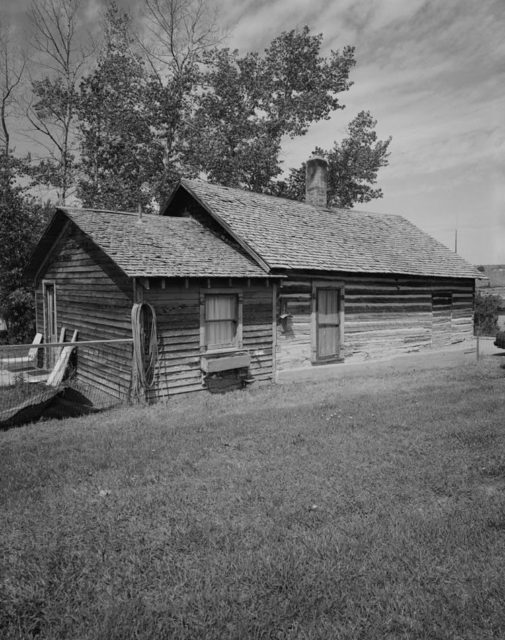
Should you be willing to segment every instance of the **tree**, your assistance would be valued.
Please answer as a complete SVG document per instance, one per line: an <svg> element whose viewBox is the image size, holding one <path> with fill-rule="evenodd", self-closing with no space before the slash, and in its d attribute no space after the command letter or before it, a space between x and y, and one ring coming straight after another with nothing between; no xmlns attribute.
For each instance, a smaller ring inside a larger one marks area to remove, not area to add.
<svg viewBox="0 0 505 640"><path fill-rule="evenodd" d="M74 183L76 167L75 148L75 129L77 110L77 89L80 77L86 63L92 52L92 45L84 47L78 34L82 0L32 0L31 15L35 33L34 45L41 58L40 64L48 71L48 75L32 82L33 100L27 111L28 120L39 135L39 139L49 155L32 168L32 175L37 182L57 189L58 200L64 203Z"/></svg>
<svg viewBox="0 0 505 640"><path fill-rule="evenodd" d="M190 124L192 163L212 181L261 191L269 188L272 180L281 172L279 158L282 138L304 135L312 123L329 117L335 110L343 108L338 95L350 87L349 74L354 62L354 49L346 46L341 53L333 50L328 58L321 57L322 35L311 35L309 28L305 26L301 31L293 30L276 37L262 55L251 53L241 57L237 51L217 49L204 53L200 82L194 96L195 105Z"/></svg>
<svg viewBox="0 0 505 640"><path fill-rule="evenodd" d="M164 198L180 175L191 175L196 173L188 157L188 122L194 107L193 93L199 82L199 65L204 52L217 45L221 40L216 10L212 8L211 0L145 0L144 23L146 27L147 40L139 39L149 71L149 100L152 106L151 127L155 143L163 149L163 164L155 181L155 191L158 202Z"/></svg>
<svg viewBox="0 0 505 640"><path fill-rule="evenodd" d="M144 48L144 57L136 51L129 17L112 5L107 14L106 40L95 70L82 80L79 101L82 177L77 191L85 206L135 209L138 204L155 209L179 176L204 174L211 182L304 199L304 168L293 170L287 181L276 181L281 172L280 154L283 138L305 135L312 123L329 118L334 111L343 108L340 94L350 88L349 74L355 62L352 46L321 57L322 35L311 35L308 27L283 33L275 39L263 53L240 54L227 48L209 47L215 33L210 26L197 22L203 0L145 0L162 46L161 50ZM377 140L376 122L369 112L361 111L348 126L348 136L329 151L317 150L329 160L329 205L348 207L383 195L375 185L379 168L387 165L390 140ZM197 12L189 18L191 6Z"/></svg>
<svg viewBox="0 0 505 640"><path fill-rule="evenodd" d="M13 32L8 23L2 16L0 23L0 142L1 148L0 153L5 157L10 156L11 144L11 137L9 123L9 119L12 114L14 108L18 103L18 98L17 91L19 90L26 68L26 59L13 47ZM4 163L1 171L5 171L11 165Z"/></svg>
<svg viewBox="0 0 505 640"><path fill-rule="evenodd" d="M0 237L2 241L2 251L0 251L0 315L5 319L8 329L8 341L13 342L26 342L32 340L34 324L34 313L33 292L24 275L24 269L45 219L40 207L36 206L33 200L27 197L23 188L16 184L18 162L10 155L1 154L0 159L0 174L2 178L2 196L0 200Z"/></svg>
<svg viewBox="0 0 505 640"><path fill-rule="evenodd" d="M136 209L139 204L144 207L148 206L152 198L151 186L159 172L162 152L154 139L151 128L152 114L148 81L143 62L138 54L133 51L133 39L130 29L130 18L114 4L107 10L105 41L96 69L82 80L80 89L79 110L80 147L82 176L78 185L78 195L85 206L129 210Z"/></svg>
<svg viewBox="0 0 505 640"><path fill-rule="evenodd" d="M390 138L384 141L377 140L377 135L374 129L377 122L368 111L361 111L351 122L347 128L348 136L339 143L335 142L333 148L328 151L318 148L314 149L314 154L324 157L328 160L328 206L350 208L356 203L364 203L376 198L382 198L382 189L374 187L377 181L377 175L380 168L388 165ZM291 169L288 179L284 182L280 181L273 189L279 195L301 201L305 200L305 162L299 169Z"/></svg>
<svg viewBox="0 0 505 640"><path fill-rule="evenodd" d="M502 301L499 295L484 295L478 290L475 296L474 311L474 331L475 335L494 336L498 330L498 325L497 323L500 309L502 305Z"/></svg>

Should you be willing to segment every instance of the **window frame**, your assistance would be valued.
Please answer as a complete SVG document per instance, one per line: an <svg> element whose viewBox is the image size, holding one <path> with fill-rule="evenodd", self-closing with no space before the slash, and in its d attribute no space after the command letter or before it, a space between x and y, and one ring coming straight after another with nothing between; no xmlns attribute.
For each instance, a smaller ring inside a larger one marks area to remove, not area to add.
<svg viewBox="0 0 505 640"><path fill-rule="evenodd" d="M208 354L211 353L221 353L232 352L242 348L243 340L243 290L235 288L209 288L200 290L200 352ZM236 331L234 339L232 343L220 347L207 345L206 338L207 322L205 314L206 312L206 296L221 296L236 296L237 302L237 320Z"/></svg>

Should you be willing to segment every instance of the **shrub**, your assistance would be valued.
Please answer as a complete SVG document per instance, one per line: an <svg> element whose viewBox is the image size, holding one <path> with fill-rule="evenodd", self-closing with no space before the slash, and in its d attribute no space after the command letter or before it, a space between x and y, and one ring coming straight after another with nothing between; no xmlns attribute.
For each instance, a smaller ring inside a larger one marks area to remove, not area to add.
<svg viewBox="0 0 505 640"><path fill-rule="evenodd" d="M27 288L21 287L11 292L3 301L0 305L0 310L5 318L7 326L6 339L6 343L31 343L35 330L35 319L34 300L33 293Z"/></svg>
<svg viewBox="0 0 505 640"><path fill-rule="evenodd" d="M474 335L495 336L498 329L497 323L499 310L502 304L501 298L496 295L483 295L478 291L475 296L474 315Z"/></svg>
<svg viewBox="0 0 505 640"><path fill-rule="evenodd" d="M500 348L505 349L505 331L500 331L496 334L496 338L494 344L494 345Z"/></svg>

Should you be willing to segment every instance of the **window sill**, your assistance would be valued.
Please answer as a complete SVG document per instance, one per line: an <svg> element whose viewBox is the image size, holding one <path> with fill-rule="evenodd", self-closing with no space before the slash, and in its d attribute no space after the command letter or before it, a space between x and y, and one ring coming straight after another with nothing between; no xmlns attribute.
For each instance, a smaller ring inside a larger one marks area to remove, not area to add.
<svg viewBox="0 0 505 640"><path fill-rule="evenodd" d="M228 346L230 347L216 348L211 348L202 352L202 356L219 356L229 354L234 354L240 352L246 352L242 347L236 346Z"/></svg>

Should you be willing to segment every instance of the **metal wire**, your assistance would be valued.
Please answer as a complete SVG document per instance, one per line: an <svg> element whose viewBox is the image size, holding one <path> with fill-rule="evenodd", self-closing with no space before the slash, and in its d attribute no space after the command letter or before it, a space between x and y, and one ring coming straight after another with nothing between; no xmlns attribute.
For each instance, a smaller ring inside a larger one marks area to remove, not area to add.
<svg viewBox="0 0 505 640"><path fill-rule="evenodd" d="M149 303L135 303L132 308L131 314L133 345L132 370L132 380L131 393L132 399L142 400L147 400L147 391L152 388L154 381L154 374L156 365L158 361L158 344L156 314L155 310ZM150 323L150 331L148 326Z"/></svg>

